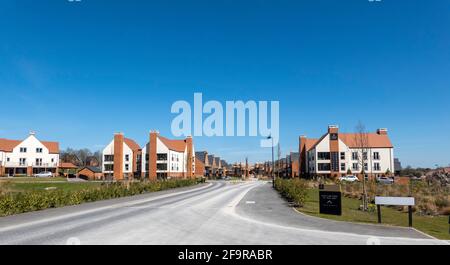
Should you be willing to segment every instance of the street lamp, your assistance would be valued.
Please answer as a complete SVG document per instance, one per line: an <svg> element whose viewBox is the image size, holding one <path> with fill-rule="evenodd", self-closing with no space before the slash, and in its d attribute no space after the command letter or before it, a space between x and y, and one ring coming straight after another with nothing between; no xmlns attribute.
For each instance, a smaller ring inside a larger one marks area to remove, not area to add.
<svg viewBox="0 0 450 265"><path fill-rule="evenodd" d="M275 178L274 171L274 147L273 138L271 135L266 139L271 139L272 141L272 168L271 172L272 180L273 188L275 188L275 181L274 176Z"/></svg>

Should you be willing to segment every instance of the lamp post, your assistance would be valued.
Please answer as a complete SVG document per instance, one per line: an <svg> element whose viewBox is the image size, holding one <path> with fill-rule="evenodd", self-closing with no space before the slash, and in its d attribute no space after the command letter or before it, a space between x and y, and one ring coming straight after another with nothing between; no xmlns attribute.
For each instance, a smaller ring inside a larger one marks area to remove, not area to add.
<svg viewBox="0 0 450 265"><path fill-rule="evenodd" d="M271 139L272 141L272 168L271 173L273 188L275 188L275 182L274 167L275 163L274 165L274 150L273 137L271 135L266 139Z"/></svg>

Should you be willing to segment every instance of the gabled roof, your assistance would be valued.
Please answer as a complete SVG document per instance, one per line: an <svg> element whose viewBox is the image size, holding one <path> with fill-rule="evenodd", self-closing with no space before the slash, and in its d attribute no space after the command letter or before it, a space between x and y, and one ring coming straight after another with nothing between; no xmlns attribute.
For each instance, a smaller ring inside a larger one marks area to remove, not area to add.
<svg viewBox="0 0 450 265"><path fill-rule="evenodd" d="M98 167L86 166L82 168L77 172L79 172L83 170L83 169L87 169L94 173L102 173L102 170Z"/></svg>
<svg viewBox="0 0 450 265"><path fill-rule="evenodd" d="M124 141L131 150L132 148L132 151L137 151L141 149L141 147L133 140L128 138L124 138Z"/></svg>
<svg viewBox="0 0 450 265"><path fill-rule="evenodd" d="M24 141L18 140L12 140L8 139L0 138L0 151L8 152L12 152L14 148ZM59 152L59 144L58 142L40 141L49 151L49 153L58 154Z"/></svg>
<svg viewBox="0 0 450 265"><path fill-rule="evenodd" d="M308 151L314 147L319 141L319 139L306 138L305 141L306 139L305 147L306 151Z"/></svg>
<svg viewBox="0 0 450 265"><path fill-rule="evenodd" d="M367 133L367 141L368 139L367 147L374 148L392 148L393 146L388 136L389 135L384 134L372 133ZM357 144L358 134L354 133L339 133L339 139L341 139L348 147L353 148L357 148L360 146Z"/></svg>
<svg viewBox="0 0 450 265"><path fill-rule="evenodd" d="M184 152L186 149L186 142L183 138L183 140L173 140L160 136L157 137L163 142L164 146L165 145L171 150L179 152Z"/></svg>
<svg viewBox="0 0 450 265"><path fill-rule="evenodd" d="M61 162L59 166L59 168L68 169L74 169L78 168L77 166L72 163L68 162Z"/></svg>
<svg viewBox="0 0 450 265"><path fill-rule="evenodd" d="M366 133L367 137L367 148L394 148L387 134L370 133ZM357 144L358 134L356 133L339 133L338 135L339 139L343 142L350 148L357 148L360 146ZM329 133L325 133L319 140L313 139L306 139L306 150L308 151L316 147Z"/></svg>

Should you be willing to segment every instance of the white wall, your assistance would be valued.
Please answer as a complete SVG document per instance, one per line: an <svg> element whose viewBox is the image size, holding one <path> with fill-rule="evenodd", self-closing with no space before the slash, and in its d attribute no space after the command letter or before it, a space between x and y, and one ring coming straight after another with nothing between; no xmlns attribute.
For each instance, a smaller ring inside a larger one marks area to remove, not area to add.
<svg viewBox="0 0 450 265"><path fill-rule="evenodd" d="M123 158L122 156L123 164L123 172L126 173L132 173L133 169L133 166L132 168L134 158L132 149L124 142L123 145ZM114 164L113 160L110 162L104 161L104 156L107 155L114 155L114 138L104 149L102 153L103 156L102 161L103 159L102 171L105 173L113 173L113 171L106 171L105 169L105 165L108 164ZM126 159L126 155L130 156L129 157L129 161L127 163ZM128 164L128 170L126 170L126 164Z"/></svg>
<svg viewBox="0 0 450 265"><path fill-rule="evenodd" d="M34 135L30 135L23 141L13 149L12 153L4 153L0 160L2 160L5 167L19 167L20 163L20 158L25 158L26 162L23 167L27 166L38 167L55 167L59 166L59 154L51 154L46 146L39 141ZM42 166L36 165L36 159L42 159ZM27 153L20 153L20 148L27 148ZM42 148L42 153L37 153L35 148ZM9 163L7 161L9 157Z"/></svg>
<svg viewBox="0 0 450 265"><path fill-rule="evenodd" d="M384 174L389 169L390 172L395 172L393 167L394 163L394 153L393 148L368 148L368 159L366 163L368 164L368 168L367 173L378 174ZM315 160L308 159L307 167L308 173L310 168L314 167L314 171L310 173L325 174L329 174L331 171L318 171L318 163L330 163L330 160L317 160L317 153L322 152L330 152L330 148L329 144L330 142L328 133L323 139L315 148L307 152L310 156L314 156ZM340 138L339 140L339 157L340 161L339 165L340 173L345 174L348 169L352 170L353 163L358 163L358 161L352 160L352 152L358 152L361 156L361 150L349 148ZM373 157L374 152L378 152L380 159L375 161ZM375 162L380 164L380 170L375 171L374 166ZM340 159L340 152L345 152L345 159L343 160ZM341 170L341 163L345 163L345 170ZM358 172L352 172L354 173L361 173L361 166L360 164Z"/></svg>

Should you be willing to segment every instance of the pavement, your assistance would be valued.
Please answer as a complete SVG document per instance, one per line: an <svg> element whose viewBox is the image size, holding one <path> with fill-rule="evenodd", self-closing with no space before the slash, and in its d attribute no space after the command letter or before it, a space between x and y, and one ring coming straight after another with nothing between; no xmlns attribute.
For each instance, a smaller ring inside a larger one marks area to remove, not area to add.
<svg viewBox="0 0 450 265"><path fill-rule="evenodd" d="M448 244L448 242L435 239L413 229L375 225L356 224L334 221L308 216L294 211L271 187L270 183L258 181L239 183L231 183L218 181L195 186L135 196L47 210L0 218L0 244L31 245L60 245L64 244L109 245L123 244L130 245L151 245L155 244L186 245L216 244L221 245L255 245L312 244L316 245L331 244Z"/></svg>

